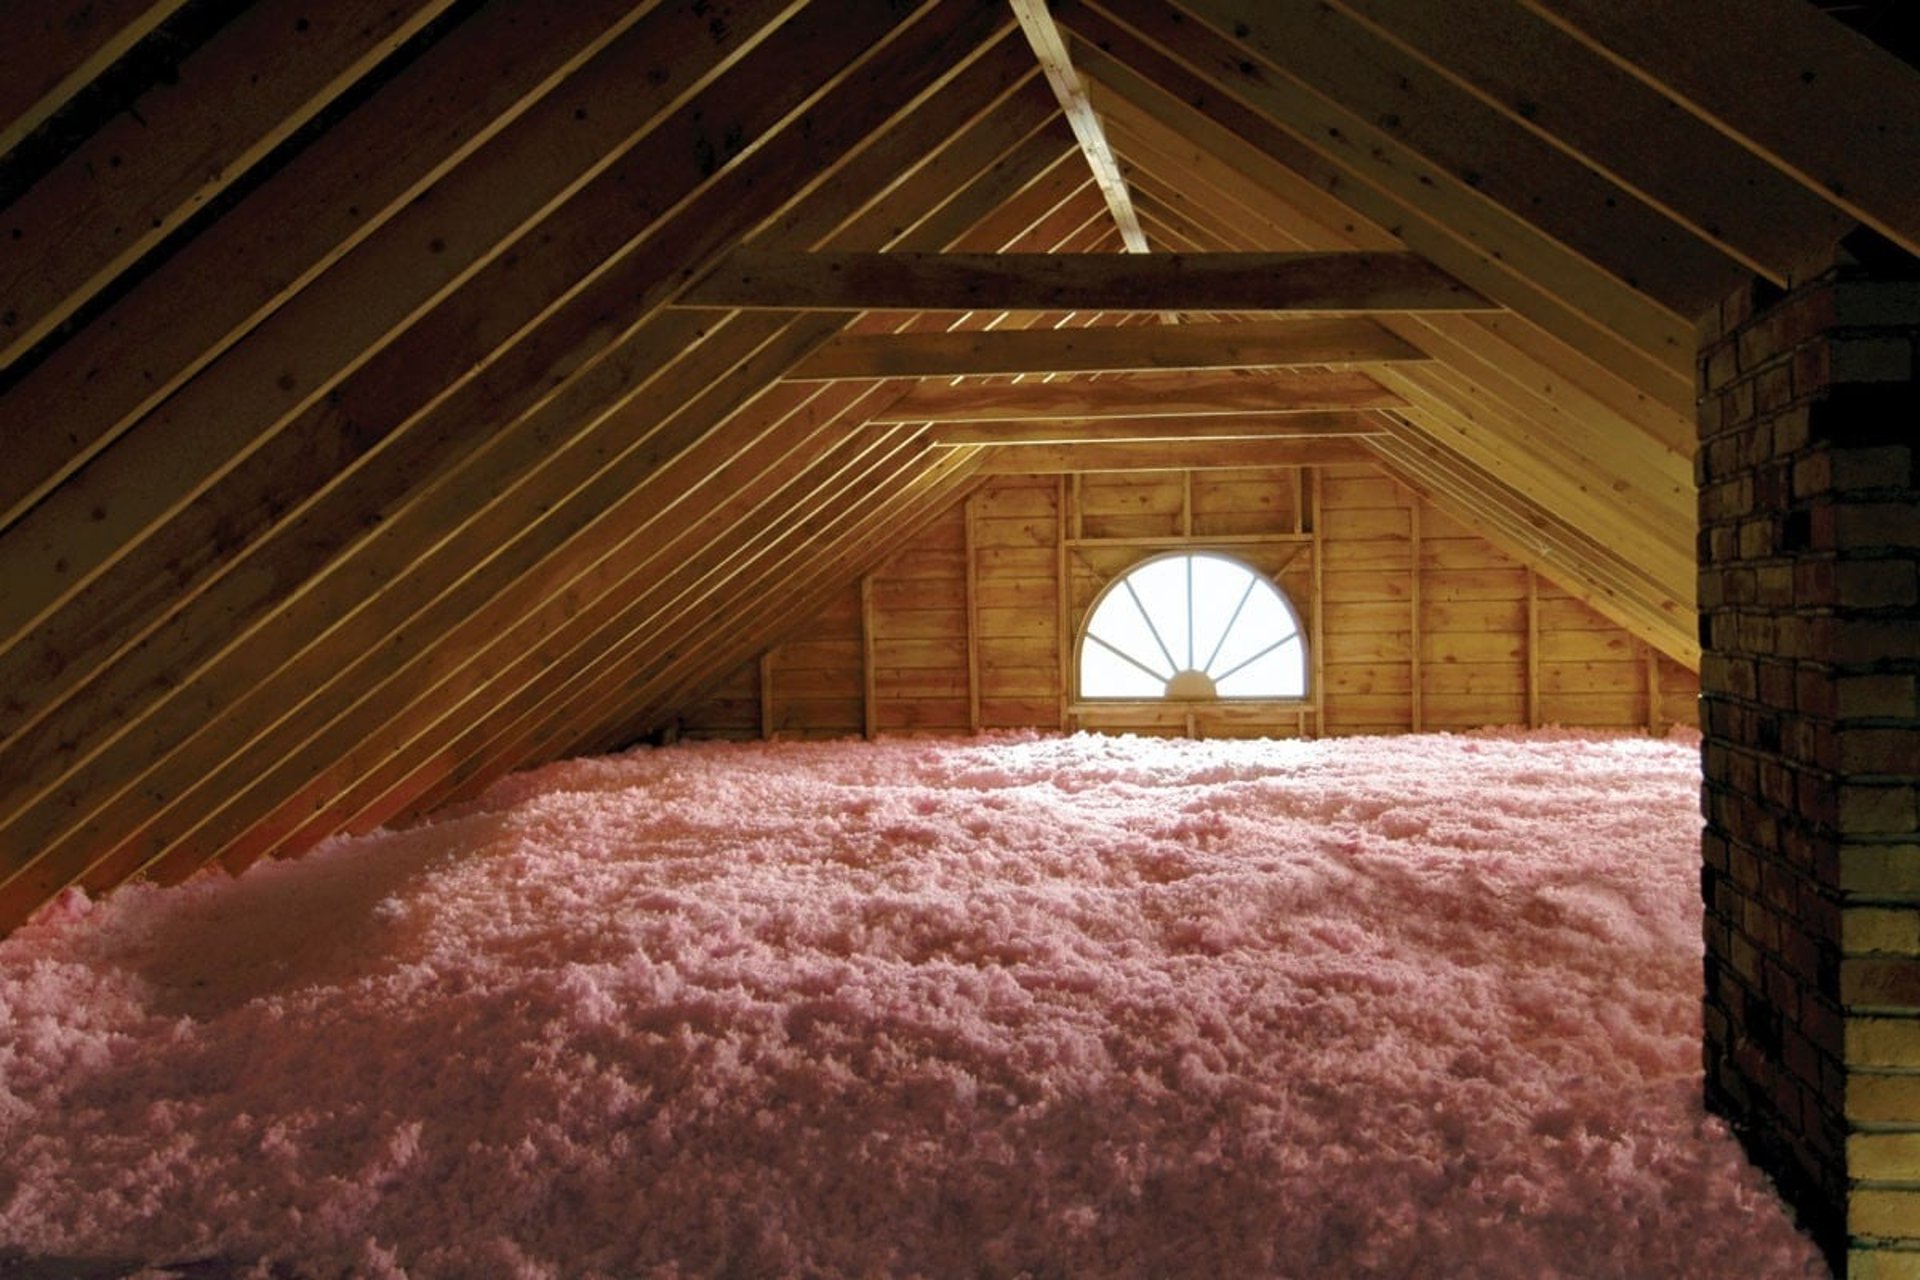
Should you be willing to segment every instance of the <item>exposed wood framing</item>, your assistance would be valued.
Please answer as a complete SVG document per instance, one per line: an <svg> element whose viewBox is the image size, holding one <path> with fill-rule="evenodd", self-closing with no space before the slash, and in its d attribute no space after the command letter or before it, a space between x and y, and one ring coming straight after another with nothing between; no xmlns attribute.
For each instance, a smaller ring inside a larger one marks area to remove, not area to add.
<svg viewBox="0 0 1920 1280"><path fill-rule="evenodd" d="M60 422L62 430L8 436L9 465L0 473L0 523L8 524L218 357L256 324L366 242L438 181L453 180L435 199L460 202L458 168L468 160L537 181L543 173L524 161L533 136L559 128L567 110L550 97L574 73L586 78L580 89L597 93L600 55L648 11L629 0L585 0L556 9L540 0L500 0L458 27L255 188L221 218L218 234L192 238L124 293L94 322L19 375L5 394L6 412L21 422ZM514 36L537 12L546 38L535 42ZM439 234L415 212L415 243L430 243ZM647 38L678 47L655 23ZM396 134L390 119L406 119L410 127Z"/></svg>
<svg viewBox="0 0 1920 1280"><path fill-rule="evenodd" d="M868 741L878 736L878 710L876 692L877 671L876 666L873 586L873 576L869 573L859 577L860 621L863 735Z"/></svg>
<svg viewBox="0 0 1920 1280"><path fill-rule="evenodd" d="M1835 205L1920 255L1920 80L1909 67L1813 8L1787 0L1701 0L1679 11L1656 0L1519 0L1530 8Z"/></svg>
<svg viewBox="0 0 1920 1280"><path fill-rule="evenodd" d="M1423 702L1423 625L1422 574L1423 552L1420 496L1410 493L1409 520L1409 599L1410 721L1412 732L1422 732L1425 726Z"/></svg>
<svg viewBox="0 0 1920 1280"><path fill-rule="evenodd" d="M882 422L947 422L1166 417L1211 417L1229 415L1405 407L1406 401L1362 372L1285 370L1242 374L1207 372L1146 373L1093 380L1065 379L1034 386L1021 383L921 383L871 420Z"/></svg>
<svg viewBox="0 0 1920 1280"><path fill-rule="evenodd" d="M1125 372L1309 366L1426 360L1417 346L1365 317L1339 317L1068 329L978 330L889 334L845 334L833 340L787 375L790 380L817 380L1005 374Z"/></svg>
<svg viewBox="0 0 1920 1280"><path fill-rule="evenodd" d="M1147 253L1150 247L1136 217L1125 181L1080 77L1074 70L1067 48L1043 0L1009 0L1011 7L1074 134L1128 253Z"/></svg>
<svg viewBox="0 0 1920 1280"><path fill-rule="evenodd" d="M1724 137L1652 86L1603 58L1581 57L1573 36L1509 0L1450 0L1444 9L1408 0L1335 0L1336 5L1531 133L1595 168L1753 271L1783 285L1797 264L1851 230L1851 218L1750 152L1724 145ZM1661 139L1658 148L1644 145L1650 136Z"/></svg>
<svg viewBox="0 0 1920 1280"><path fill-rule="evenodd" d="M1079 477L1062 474L1055 479L1054 557L1056 602L1057 659L1060 676L1057 689L1058 726L1063 733L1078 727L1069 711L1077 689L1077 672L1074 661L1074 619L1069 541L1080 536L1078 491Z"/></svg>
<svg viewBox="0 0 1920 1280"><path fill-rule="evenodd" d="M979 465L982 475L1107 471L1174 471L1192 469L1239 469L1270 466L1366 462L1374 456L1361 443L1337 440L1282 440L1222 440L1185 442L1139 441L1062 445L995 446L983 450Z"/></svg>
<svg viewBox="0 0 1920 1280"><path fill-rule="evenodd" d="M1382 421L1370 411L1298 412L1277 413L1264 411L1212 416L1058 418L1012 421L995 419L970 422L936 422L927 430L928 439L941 446L1067 444L1156 440L1287 439L1361 437L1382 434Z"/></svg>
<svg viewBox="0 0 1920 1280"><path fill-rule="evenodd" d="M265 0L242 11L181 63L174 75L196 89L187 95L161 85L113 119L6 208L8 251L0 260L0 366L11 363L69 318L96 293L179 227L402 44L445 12L453 0L340 0L320 8L299 0ZM280 74L261 78L262 65L280 67Z"/></svg>
<svg viewBox="0 0 1920 1280"><path fill-rule="evenodd" d="M135 874L175 881L213 860L231 869L477 793L504 771L665 731L723 686L743 733L757 663L760 733L777 736L794 691L767 653L933 521L969 543L938 589L966 597L968 641L939 707L912 707L894 686L883 608L865 678L834 698L846 731L1035 722L1071 728L1073 591L1090 569L1194 536L1264 556L1259 510L1310 556L1313 701L1275 723L1315 733L1394 727L1402 644L1344 601L1324 613L1328 515L1386 529L1362 554L1386 562L1398 525L1374 462L1430 504L1413 517L1414 724L1447 725L1495 665L1506 715L1562 717L1588 696L1657 728L1676 708L1660 655L1694 666L1693 316L1735 279L1790 279L1859 220L1920 250L1920 76L1799 0L1475 0L1262 4L1249 0L903 0L899 3L346 0L321 14L273 0L211 9L145 0L0 5L0 236L0 455L0 930L71 883L101 892ZM1464 528L1527 567L1470 567L1482 599L1420 586L1420 561L1466 555ZM1326 713L1328 623L1373 647L1333 668L1366 713ZM1652 647L1580 658L1586 604ZM1281 464L1295 477L1220 520L1245 468ZM1485 659L1471 619L1498 616L1517 635L1524 606L1526 645ZM1023 649L1000 589L1059 634ZM1608 688L1566 693L1599 660ZM1247 729L1195 713L1196 731Z"/></svg>
<svg viewBox="0 0 1920 1280"><path fill-rule="evenodd" d="M1540 688L1540 628L1537 572L1529 564L1525 570L1526 598L1526 635L1525 640L1527 721L1528 727L1538 727L1541 723Z"/></svg>
<svg viewBox="0 0 1920 1280"><path fill-rule="evenodd" d="M1460 202L1540 227L1559 245L1686 321L1712 305L1745 278L1741 265L1682 230L1634 194L1538 138L1480 100L1454 90L1429 69L1329 6L1271 5L1256 0L1179 0L1182 5L1273 68L1299 92L1313 93L1319 102L1301 107L1309 118L1351 117L1365 138L1340 139L1336 146L1376 144L1390 163L1397 157L1420 162L1431 184L1430 208ZM1421 103L1446 100L1447 111L1421 110Z"/></svg>
<svg viewBox="0 0 1920 1280"><path fill-rule="evenodd" d="M1127 255L1071 254L778 253L741 251L689 287L676 301L680 307L804 310L884 309L913 311L1302 312L1356 314L1411 311L1488 311L1497 307L1418 256L1406 253L1178 254Z"/></svg>
<svg viewBox="0 0 1920 1280"><path fill-rule="evenodd" d="M1650 734L1658 734L1663 731L1663 710L1661 698L1659 654L1652 646L1636 639L1635 646L1641 656L1646 704L1646 726Z"/></svg>
<svg viewBox="0 0 1920 1280"><path fill-rule="evenodd" d="M83 21L72 21L72 16L51 5L18 4L0 8L0 47L8 50L7 75L0 78L0 155L10 151L68 101L183 7L187 0L93 0Z"/></svg>
<svg viewBox="0 0 1920 1280"><path fill-rule="evenodd" d="M964 545L967 689L969 730L977 734L982 726L979 597L978 581L977 508L974 495L969 495L964 504Z"/></svg>
<svg viewBox="0 0 1920 1280"><path fill-rule="evenodd" d="M1325 585L1325 548L1321 517L1323 505L1322 472L1318 466L1302 468L1309 477L1308 488L1310 507L1297 508L1296 529L1302 528L1311 536L1311 566L1313 586L1310 610L1309 662L1314 736L1323 737L1326 731L1325 696L1325 634L1324 611Z"/></svg>
<svg viewBox="0 0 1920 1280"><path fill-rule="evenodd" d="M760 734L762 740L771 741L776 737L774 671L773 652L770 648L762 651L757 661L758 680L757 684Z"/></svg>
<svg viewBox="0 0 1920 1280"><path fill-rule="evenodd" d="M1466 185L1431 168L1354 113L1340 110L1281 76L1263 75L1238 46L1193 22L1174 20L1151 0L1103 0L1099 9L1063 4L1057 9L1088 42L1082 57L1097 78L1138 113L1136 118L1199 141L1232 169L1254 177L1259 185L1284 194L1289 208L1311 208L1322 235L1337 233L1364 239L1369 249L1403 244L1488 298L1534 321L1641 389L1684 410L1691 406L1692 325L1572 254L1521 219L1486 206ZM1189 105L1201 96L1208 101L1204 111ZM1117 119L1123 110L1117 102L1107 109Z"/></svg>

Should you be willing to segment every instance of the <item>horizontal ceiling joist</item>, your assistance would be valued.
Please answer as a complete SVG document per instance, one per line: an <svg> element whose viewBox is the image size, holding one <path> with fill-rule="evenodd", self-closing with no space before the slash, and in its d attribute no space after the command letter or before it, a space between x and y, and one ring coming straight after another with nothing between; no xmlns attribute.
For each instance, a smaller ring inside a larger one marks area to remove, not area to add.
<svg viewBox="0 0 1920 1280"><path fill-rule="evenodd" d="M1491 311L1499 308L1416 254L1395 252L1174 254L969 254L739 251L681 294L680 306L735 309L955 311L1286 312L1353 314L1422 311Z"/></svg>
<svg viewBox="0 0 1920 1280"><path fill-rule="evenodd" d="M1402 407L1406 402L1359 371L1284 371L1251 374L1208 372L1149 373L1099 380L1064 380L1046 383L961 384L921 383L873 418L877 422L1029 421L1068 418L1178 418Z"/></svg>
<svg viewBox="0 0 1920 1280"><path fill-rule="evenodd" d="M987 447L980 452L980 475L1023 475L1098 472L1252 469L1293 466L1373 463L1376 456L1357 440L1222 440L1201 442L1136 441L1042 446Z"/></svg>
<svg viewBox="0 0 1920 1280"><path fill-rule="evenodd" d="M1167 325L1157 324L1075 329L988 330L881 334L842 334L787 375L789 380L1077 373L1284 367L1335 364L1418 361L1429 358L1419 348L1370 319L1361 316Z"/></svg>
<svg viewBox="0 0 1920 1280"><path fill-rule="evenodd" d="M1375 412L1312 412L1285 414L1244 414L1220 417L1116 418L1077 418L1025 421L996 420L935 424L926 437L941 446L1009 445L1026 446L1135 441L1284 440L1368 437L1384 431L1382 420Z"/></svg>

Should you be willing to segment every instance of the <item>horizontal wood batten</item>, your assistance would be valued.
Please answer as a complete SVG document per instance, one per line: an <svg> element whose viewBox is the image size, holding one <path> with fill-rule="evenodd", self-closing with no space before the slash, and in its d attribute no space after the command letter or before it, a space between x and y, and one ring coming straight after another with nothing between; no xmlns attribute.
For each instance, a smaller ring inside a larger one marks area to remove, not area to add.
<svg viewBox="0 0 1920 1280"><path fill-rule="evenodd" d="M678 298L680 306L737 309L964 311L1259 312L1361 313L1423 311L1491 311L1499 308L1416 254L1391 252L1158 254L961 254L737 251Z"/></svg>
<svg viewBox="0 0 1920 1280"><path fill-rule="evenodd" d="M1346 438L1376 435L1384 430L1380 419L1372 412L1334 412L1247 413L1215 417L1067 418L1028 421L990 420L936 424L928 430L928 439L941 446L1077 444L1106 442L1226 439L1255 440Z"/></svg>
<svg viewBox="0 0 1920 1280"><path fill-rule="evenodd" d="M979 475L1049 474L1105 471L1168 471L1251 468L1281 466L1353 464L1373 458L1362 444L1343 441L1257 441L1233 440L1198 443L1153 441L1047 446L1000 446L983 449Z"/></svg>
<svg viewBox="0 0 1920 1280"><path fill-rule="evenodd" d="M1364 316L1170 325L1158 324L1076 329L984 330L945 332L841 335L787 375L788 380L956 376L974 374L1076 373L1285 367L1307 365L1416 361L1429 358L1417 346Z"/></svg>
<svg viewBox="0 0 1920 1280"><path fill-rule="evenodd" d="M875 422L946 422L1088 418L1209 417L1244 413L1401 408L1408 402L1360 372L1275 371L1261 374L1203 373L1155 373L1092 381L1061 381L1033 384L960 384L922 383L874 415Z"/></svg>

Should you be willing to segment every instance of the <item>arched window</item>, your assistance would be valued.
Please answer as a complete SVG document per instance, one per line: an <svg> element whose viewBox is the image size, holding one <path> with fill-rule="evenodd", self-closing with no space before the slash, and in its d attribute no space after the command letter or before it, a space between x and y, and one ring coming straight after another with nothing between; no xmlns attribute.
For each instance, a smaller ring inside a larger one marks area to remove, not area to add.
<svg viewBox="0 0 1920 1280"><path fill-rule="evenodd" d="M1286 596L1252 566L1216 553L1175 553L1143 561L1106 587L1089 612L1078 647L1079 696L1089 699L1284 699L1306 695L1306 650L1298 618Z"/></svg>

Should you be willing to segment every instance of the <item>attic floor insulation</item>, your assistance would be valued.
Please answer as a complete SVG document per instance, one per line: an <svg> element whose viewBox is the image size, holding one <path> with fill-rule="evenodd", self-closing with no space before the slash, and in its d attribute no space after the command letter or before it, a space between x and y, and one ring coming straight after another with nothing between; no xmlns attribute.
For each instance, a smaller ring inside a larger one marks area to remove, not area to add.
<svg viewBox="0 0 1920 1280"><path fill-rule="evenodd" d="M1700 1101L1697 741L1546 732L1300 742L1165 742L1090 736L778 745L693 744L558 764L502 781L478 801L414 829L332 842L304 859L166 890L135 885L97 903L70 894L0 946L0 1255L171 1264L195 1274L355 1276L1720 1277L1752 1280L1825 1274L1766 1183Z"/></svg>

